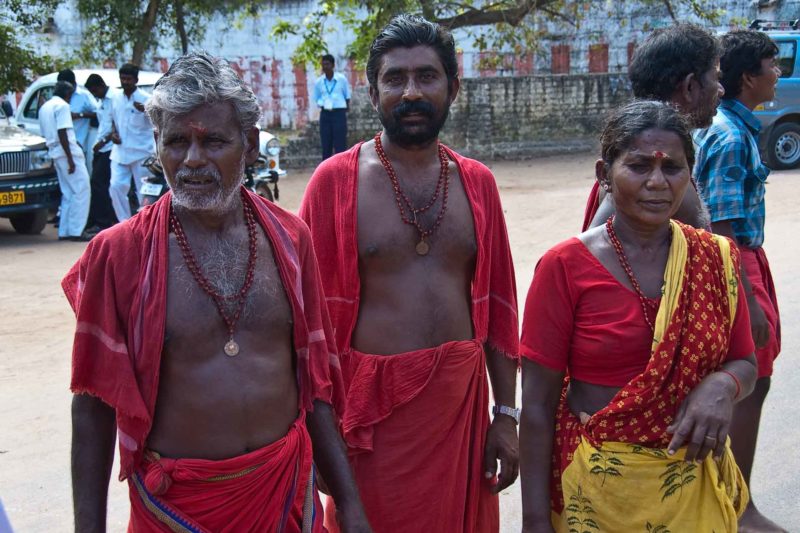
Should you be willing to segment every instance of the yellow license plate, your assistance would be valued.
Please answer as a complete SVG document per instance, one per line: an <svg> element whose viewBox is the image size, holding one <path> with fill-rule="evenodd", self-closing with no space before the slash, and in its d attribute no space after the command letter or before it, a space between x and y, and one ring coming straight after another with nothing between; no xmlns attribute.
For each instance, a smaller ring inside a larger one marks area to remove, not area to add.
<svg viewBox="0 0 800 533"><path fill-rule="evenodd" d="M0 192L0 206L23 204L25 203L25 191L11 191L9 192Z"/></svg>

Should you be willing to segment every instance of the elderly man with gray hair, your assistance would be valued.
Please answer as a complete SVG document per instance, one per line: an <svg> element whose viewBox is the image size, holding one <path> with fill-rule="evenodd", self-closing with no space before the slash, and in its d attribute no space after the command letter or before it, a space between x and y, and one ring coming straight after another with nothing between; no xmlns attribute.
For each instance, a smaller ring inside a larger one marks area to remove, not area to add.
<svg viewBox="0 0 800 533"><path fill-rule="evenodd" d="M145 211L97 236L62 282L77 317L72 366L73 416L72 473L76 531L104 531L107 493L116 431L120 444L121 479L129 482L131 513L129 531L323 531L321 509L315 486L317 467L336 499L338 521L345 531L370 531L333 417L341 412L342 378L309 231L298 218L246 190L241 184L245 165L257 159L259 106L255 96L226 62L200 52L180 57L156 86L146 110L155 127L157 149L171 192Z"/></svg>

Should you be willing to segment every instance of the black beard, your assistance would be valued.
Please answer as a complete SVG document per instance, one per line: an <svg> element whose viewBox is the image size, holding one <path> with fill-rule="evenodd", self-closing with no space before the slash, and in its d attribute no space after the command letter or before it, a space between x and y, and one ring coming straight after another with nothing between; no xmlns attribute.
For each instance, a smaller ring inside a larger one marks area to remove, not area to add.
<svg viewBox="0 0 800 533"><path fill-rule="evenodd" d="M385 114L379 106L379 118L386 134L391 142L403 147L422 146L429 144L437 138L449 115L449 104L438 115L436 110L430 103L419 101L403 101L392 109L390 115ZM412 113L417 113L422 115L427 119L427 123L419 130L412 132L401 122L402 117Z"/></svg>

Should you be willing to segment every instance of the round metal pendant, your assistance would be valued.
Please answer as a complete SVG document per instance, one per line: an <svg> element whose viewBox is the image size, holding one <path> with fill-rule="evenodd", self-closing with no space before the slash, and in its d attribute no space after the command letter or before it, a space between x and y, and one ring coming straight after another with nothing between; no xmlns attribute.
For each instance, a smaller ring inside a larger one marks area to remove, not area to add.
<svg viewBox="0 0 800 533"><path fill-rule="evenodd" d="M224 351L227 356L231 357L236 356L239 352L239 345L232 339L226 343L224 347Z"/></svg>
<svg viewBox="0 0 800 533"><path fill-rule="evenodd" d="M424 240L419 242L416 246L416 253L421 256L425 256L429 253L430 247L427 242L426 243Z"/></svg>

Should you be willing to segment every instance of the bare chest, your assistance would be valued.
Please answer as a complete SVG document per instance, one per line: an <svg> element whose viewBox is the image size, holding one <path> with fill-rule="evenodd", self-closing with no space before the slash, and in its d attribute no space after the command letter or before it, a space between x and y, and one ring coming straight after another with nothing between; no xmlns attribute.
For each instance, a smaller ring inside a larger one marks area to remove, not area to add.
<svg viewBox="0 0 800 533"><path fill-rule="evenodd" d="M242 300L229 297L239 294L247 276L249 253L247 240L209 240L193 251L205 283L200 282L191 271L175 239L170 238L167 297L167 312L165 350L171 352L181 346L203 346L208 340L228 337L231 322L235 336L259 351L265 342L285 341L291 336L292 312L270 244L260 229L258 234L252 284ZM222 298L215 299L202 287L203 283Z"/></svg>
<svg viewBox="0 0 800 533"><path fill-rule="evenodd" d="M399 173L398 183L408 202L396 190L381 164L367 163L360 166L358 185L358 241L359 255L362 265L369 265L390 267L400 265L407 261L424 259L431 263L452 266L473 265L477 252L473 215L469 200L455 164L451 162L447 190L442 186L436 196L437 169L416 175ZM431 204L430 208L418 214L413 213L408 203L417 208ZM418 252L418 244L424 240L425 257L421 257ZM431 234L423 237L420 230L432 230ZM410 223L415 220L419 223L419 228Z"/></svg>

